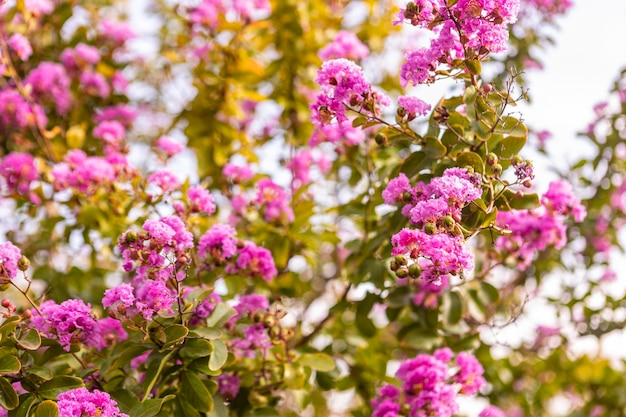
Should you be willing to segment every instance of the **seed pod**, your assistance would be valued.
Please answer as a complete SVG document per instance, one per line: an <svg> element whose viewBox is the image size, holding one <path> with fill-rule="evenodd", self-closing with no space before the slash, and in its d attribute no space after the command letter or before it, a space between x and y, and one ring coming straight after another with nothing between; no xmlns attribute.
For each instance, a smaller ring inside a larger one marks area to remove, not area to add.
<svg viewBox="0 0 626 417"><path fill-rule="evenodd" d="M436 233L436 226L434 223L428 222L424 227L424 232L429 235L432 235Z"/></svg>
<svg viewBox="0 0 626 417"><path fill-rule="evenodd" d="M28 258L24 256L22 256L18 261L17 265L19 270L21 271L25 271L29 268L30 264L30 262Z"/></svg>
<svg viewBox="0 0 626 417"><path fill-rule="evenodd" d="M422 270L418 263L414 263L409 266L408 271L409 275L413 278L418 278L421 274Z"/></svg>

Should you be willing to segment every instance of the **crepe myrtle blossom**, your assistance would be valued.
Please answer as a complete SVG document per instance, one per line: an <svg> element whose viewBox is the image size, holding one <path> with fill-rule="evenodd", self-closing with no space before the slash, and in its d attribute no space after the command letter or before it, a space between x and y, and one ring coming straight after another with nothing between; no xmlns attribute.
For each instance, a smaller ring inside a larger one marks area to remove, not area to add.
<svg viewBox="0 0 626 417"><path fill-rule="evenodd" d="M403 361L396 373L397 385L388 384L383 386L372 403L373 410L372 417L396 417L406 411L410 411L410 416L421 417L433 416L442 417L450 417L459 411L457 400L459 394L474 394L485 384L482 367L470 353L462 352L456 357L456 362L451 362L455 355L448 347L435 351L432 355L426 354L419 354L414 358Z"/></svg>
<svg viewBox="0 0 626 417"><path fill-rule="evenodd" d="M472 201L480 197L482 193L480 186L482 181L479 175L471 174L464 168L450 168L445 170L442 176L433 178L428 185L418 181L413 187L404 173L400 173L396 178L390 180L382 195L385 204L403 204L402 214L410 218L411 223L425 229L428 224L431 229L429 233L433 232L450 231L456 222L461 219L461 210Z"/></svg>
<svg viewBox="0 0 626 417"><path fill-rule="evenodd" d="M11 152L0 161L0 174L5 180L8 190L12 192L24 195L29 192L31 183L38 179L39 175L32 155L25 153L15 152Z"/></svg>
<svg viewBox="0 0 626 417"><path fill-rule="evenodd" d="M58 114L64 116L68 111L72 102L72 98L70 90L71 81L67 72L64 66L58 63L44 61L31 71L24 80L24 84L30 86L31 90L31 97L38 102L53 106Z"/></svg>
<svg viewBox="0 0 626 417"><path fill-rule="evenodd" d="M41 333L46 337L58 340L65 351L70 351L72 343L82 343L89 347L99 347L103 345L102 335L97 320L93 317L90 304L85 304L84 301L77 299L70 299L58 304L52 300L44 301L40 306L41 315L37 310L32 310L32 320L30 325Z"/></svg>
<svg viewBox="0 0 626 417"><path fill-rule="evenodd" d="M390 104L390 99L383 94L374 90L368 81L366 81L361 67L353 62L343 58L325 61L316 76L315 81L320 87L320 92L317 96L316 100L310 107L312 111L312 121L318 128L334 120L338 123L345 122L348 118L346 112L347 107L375 116L379 115L379 106L386 106Z"/></svg>
<svg viewBox="0 0 626 417"><path fill-rule="evenodd" d="M344 30L340 30L337 34L333 41L324 47L319 51L318 56L324 61L341 58L345 58L351 60L356 60L366 58L369 54L369 48L361 42L357 36L352 32Z"/></svg>
<svg viewBox="0 0 626 417"><path fill-rule="evenodd" d="M520 0L498 0L494 1L460 0L451 6L438 0L418 0L407 2L405 7L401 8L393 24L405 22L432 32L433 36L428 47L407 51L400 75L402 87L412 84L432 83L435 79L437 69L443 65L451 66L454 60L476 59L493 52L501 52L507 49L508 33L507 25L516 21L520 6Z"/></svg>
<svg viewBox="0 0 626 417"><path fill-rule="evenodd" d="M234 183L237 184L250 180L254 174L251 168L247 165L239 165L231 163L227 163L222 170L222 174L228 179Z"/></svg>
<svg viewBox="0 0 626 417"><path fill-rule="evenodd" d="M25 270L28 266L28 262L21 260L22 258L21 250L10 242L5 242L0 244L0 282L6 282L16 277L19 269Z"/></svg>
<svg viewBox="0 0 626 417"><path fill-rule="evenodd" d="M513 258L517 267L523 270L529 266L536 253L543 251L550 247L557 249L563 248L566 243L566 216L572 216L575 221L582 221L586 215L586 211L578 199L574 196L571 184L563 180L559 180L550 183L549 188L541 199L541 206L530 210L515 210L499 212L496 221L497 225L511 231L509 235L499 236L495 243L497 250L504 256Z"/></svg>
<svg viewBox="0 0 626 417"><path fill-rule="evenodd" d="M33 50L29 41L26 37L19 33L14 33L8 40L7 44L16 55L23 61L27 61L32 54Z"/></svg>
<svg viewBox="0 0 626 417"><path fill-rule="evenodd" d="M88 416L111 417L128 417L128 415L120 412L116 401L112 399L108 393L97 390L90 391L86 388L82 387L60 393L57 398L57 404L60 416L67 417L83 417Z"/></svg>

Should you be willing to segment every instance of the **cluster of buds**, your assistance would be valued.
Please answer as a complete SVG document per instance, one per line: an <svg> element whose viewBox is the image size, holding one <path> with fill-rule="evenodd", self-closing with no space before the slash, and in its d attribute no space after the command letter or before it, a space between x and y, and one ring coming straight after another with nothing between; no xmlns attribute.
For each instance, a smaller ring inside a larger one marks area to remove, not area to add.
<svg viewBox="0 0 626 417"><path fill-rule="evenodd" d="M532 185L532 180L535 178L533 164L528 160L524 160L520 157L518 155L514 155L510 160L511 164L515 170L515 174L519 183L523 184L526 188L530 188Z"/></svg>

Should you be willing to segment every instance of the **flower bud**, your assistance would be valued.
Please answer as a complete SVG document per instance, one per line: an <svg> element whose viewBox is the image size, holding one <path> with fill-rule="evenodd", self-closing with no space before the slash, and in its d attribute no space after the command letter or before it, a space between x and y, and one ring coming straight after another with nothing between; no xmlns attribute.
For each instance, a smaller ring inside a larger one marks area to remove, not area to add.
<svg viewBox="0 0 626 417"><path fill-rule="evenodd" d="M490 168L495 176L498 177L502 174L503 169L501 165L497 163Z"/></svg>
<svg viewBox="0 0 626 417"><path fill-rule="evenodd" d="M487 165L492 166L497 163L498 163L499 160L497 155L495 153L491 152L486 156L486 161L485 161Z"/></svg>
<svg viewBox="0 0 626 417"><path fill-rule="evenodd" d="M12 304L10 300L6 298L4 299L2 299L2 301L0 303L1 306L5 308L9 308Z"/></svg>
<svg viewBox="0 0 626 417"><path fill-rule="evenodd" d="M484 84L482 88L484 93L487 94L491 92L493 87L492 86L491 84L487 83L485 84Z"/></svg>
<svg viewBox="0 0 626 417"><path fill-rule="evenodd" d="M404 256L405 255L397 255L395 258L396 263L401 266L403 266L407 265L408 261L407 260Z"/></svg>
<svg viewBox="0 0 626 417"><path fill-rule="evenodd" d="M443 227L449 230L453 228L454 227L456 223L453 217L448 215L443 218Z"/></svg>
<svg viewBox="0 0 626 417"><path fill-rule="evenodd" d="M395 271L394 272L398 270L399 266L395 260L392 260L390 263L389 268L390 266L391 271Z"/></svg>
<svg viewBox="0 0 626 417"><path fill-rule="evenodd" d="M263 319L263 323L265 327L271 328L275 326L276 326L277 322L276 318L272 315L268 315Z"/></svg>
<svg viewBox="0 0 626 417"><path fill-rule="evenodd" d="M524 161L523 160L519 155L513 155L510 159L511 165L515 166L520 164Z"/></svg>
<svg viewBox="0 0 626 417"><path fill-rule="evenodd" d="M30 264L30 262L28 258L24 256L22 256L18 261L17 265L19 270L21 271L25 271L29 268Z"/></svg>
<svg viewBox="0 0 626 417"><path fill-rule="evenodd" d="M377 133L375 137L375 141L378 145L383 146L387 146L389 143L387 137L387 136L382 133Z"/></svg>
<svg viewBox="0 0 626 417"><path fill-rule="evenodd" d="M125 236L125 242L129 244L135 243L138 239L138 235L137 232L130 230L132 231L127 232Z"/></svg>
<svg viewBox="0 0 626 417"><path fill-rule="evenodd" d="M408 270L405 268L401 268L397 270L396 269L395 273L398 278L406 278L409 274Z"/></svg>
<svg viewBox="0 0 626 417"><path fill-rule="evenodd" d="M418 263L414 263L410 265L408 269L409 276L410 276L413 278L418 278L421 274L422 270Z"/></svg>
<svg viewBox="0 0 626 417"><path fill-rule="evenodd" d="M436 233L436 227L434 223L427 223L424 227L424 232L429 235L432 235Z"/></svg>

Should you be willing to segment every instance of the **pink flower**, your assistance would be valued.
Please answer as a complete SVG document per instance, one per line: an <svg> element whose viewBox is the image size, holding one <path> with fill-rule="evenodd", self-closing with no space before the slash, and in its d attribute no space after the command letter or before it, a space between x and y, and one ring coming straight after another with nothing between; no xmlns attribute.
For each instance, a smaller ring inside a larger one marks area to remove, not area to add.
<svg viewBox="0 0 626 417"><path fill-rule="evenodd" d="M262 247L257 246L251 242L246 242L243 248L239 249L239 255L236 261L238 272L246 272L253 277L260 277L267 281L270 281L278 274L275 266L273 257L270 251Z"/></svg>
<svg viewBox="0 0 626 417"><path fill-rule="evenodd" d="M225 373L220 375L216 379L218 386L218 392L228 400L232 400L236 397L238 393L240 388L241 382L240 378L235 375Z"/></svg>
<svg viewBox="0 0 626 417"><path fill-rule="evenodd" d="M114 121L103 121L96 126L93 131L93 136L104 141L107 145L111 145L117 148L124 139L126 131L124 127L120 122Z"/></svg>
<svg viewBox="0 0 626 417"><path fill-rule="evenodd" d="M99 416L104 417L128 417L128 415L120 412L116 401L112 399L108 393L97 390L89 391L86 388L82 387L60 393L57 398L57 404L60 416L67 417Z"/></svg>
<svg viewBox="0 0 626 417"><path fill-rule="evenodd" d="M17 91L10 89L0 90L0 130L7 132L11 132L17 130L22 130L28 127L35 126L45 127L47 123L47 118L42 108L37 104L29 104Z"/></svg>
<svg viewBox="0 0 626 417"><path fill-rule="evenodd" d="M224 167L222 171L223 175L229 179L234 183L240 183L248 180L252 178L253 174L252 170L249 166L245 165L238 165L227 163Z"/></svg>
<svg viewBox="0 0 626 417"><path fill-rule="evenodd" d="M204 235L200 237L198 244L198 255L202 258L209 256L217 260L229 259L237 253L237 242L235 229L228 225L222 224L216 224L209 229Z"/></svg>
<svg viewBox="0 0 626 417"><path fill-rule="evenodd" d="M200 212L210 215L215 212L216 208L213 198L209 192L200 185L196 185L189 188L187 194L189 200L190 206L190 211L195 213Z"/></svg>
<svg viewBox="0 0 626 417"><path fill-rule="evenodd" d="M102 37L106 39L111 41L117 45L123 45L127 41L136 37L136 33L131 29L128 23L124 22L116 21L108 19L101 19L98 29Z"/></svg>
<svg viewBox="0 0 626 417"><path fill-rule="evenodd" d="M103 98L108 98L111 92L110 87L106 79L102 74L95 72L85 71L81 73L79 80L82 90L88 94L93 96L97 96Z"/></svg>
<svg viewBox="0 0 626 417"><path fill-rule="evenodd" d="M40 307L41 315L36 311L32 311L33 317L31 325L46 337L50 338L57 339L64 349L69 352L72 344L78 341L90 347L95 347L102 346L102 336L97 322L92 315L91 306L85 303L81 300L74 299L70 299L63 302L59 305L51 300L43 302Z"/></svg>
<svg viewBox="0 0 626 417"><path fill-rule="evenodd" d="M478 392L486 382L483 376L484 370L482 366L474 356L466 352L460 352L456 359L456 364L460 367L455 377L455 381L461 384L461 393L468 395L472 395Z"/></svg>
<svg viewBox="0 0 626 417"><path fill-rule="evenodd" d="M258 190L255 201L260 207L264 215L265 220L269 222L276 221L285 222L292 222L294 219L294 214L292 209L288 200L288 196L285 190L268 178L264 178L257 183Z"/></svg>
<svg viewBox="0 0 626 417"><path fill-rule="evenodd" d="M342 58L324 62L315 79L316 83L320 85L321 92L318 94L316 102L311 105L313 123L319 127L329 123L334 118L339 124L348 120L346 114L346 106L357 108L364 108L367 104L373 113L377 113L377 105L383 105L388 102L388 98L373 91L371 85L365 79L361 68L353 62L346 59Z"/></svg>
<svg viewBox="0 0 626 417"><path fill-rule="evenodd" d="M338 33L332 43L327 45L319 51L318 56L324 61L340 58L345 58L351 60L356 60L364 58L369 55L369 48L361 42L355 34L349 31L341 30Z"/></svg>
<svg viewBox="0 0 626 417"><path fill-rule="evenodd" d="M179 188L181 184L178 178L174 174L169 171L165 170L160 170L150 175L148 179L148 184L154 184L160 187L164 192L168 192L173 191Z"/></svg>
<svg viewBox="0 0 626 417"><path fill-rule="evenodd" d="M0 244L0 280L7 283L6 279L12 279L16 277L18 272L18 263L21 257L22 257L21 250L10 242L5 242Z"/></svg>
<svg viewBox="0 0 626 417"><path fill-rule="evenodd" d="M15 52L22 61L27 61L32 54L32 48L28 39L21 34L15 33L9 38L8 43L9 47Z"/></svg>
<svg viewBox="0 0 626 417"><path fill-rule="evenodd" d="M505 413L500 409L495 406L491 405L481 411L478 417L506 417Z"/></svg>
<svg viewBox="0 0 626 417"><path fill-rule="evenodd" d="M420 99L416 97L410 96L400 96L398 99L398 105L402 107L406 111L409 116L410 120L412 115L413 119L416 115L425 115L431 110L431 106L427 103Z"/></svg>
<svg viewBox="0 0 626 417"><path fill-rule="evenodd" d="M586 209L574 195L573 189L571 184L564 180L557 180L550 183L547 191L542 195L542 203L556 212L563 215L572 215L575 221L580 222L586 217Z"/></svg>
<svg viewBox="0 0 626 417"><path fill-rule="evenodd" d="M34 159L30 154L15 152L11 152L0 161L0 176L4 177L9 191L25 195L30 191L30 185L33 181L37 180L39 176Z"/></svg>
<svg viewBox="0 0 626 417"><path fill-rule="evenodd" d="M173 140L167 136L161 136L155 143L156 147L157 146L164 152L169 156L173 156L181 152L185 149L185 146L181 143L177 141Z"/></svg>
<svg viewBox="0 0 626 417"><path fill-rule="evenodd" d="M30 86L32 90L32 97L38 101L45 101L55 106L56 110L59 115L65 115L69 109L71 102L70 83L70 79L65 69L61 64L45 61L40 63L38 67L32 70L25 79L24 83Z"/></svg>

